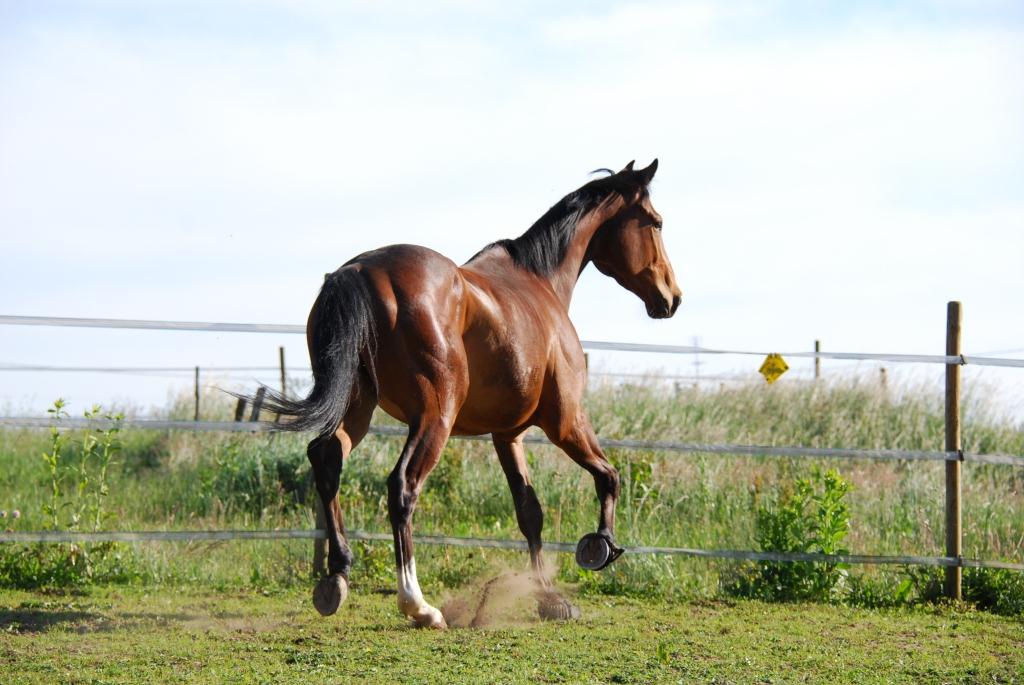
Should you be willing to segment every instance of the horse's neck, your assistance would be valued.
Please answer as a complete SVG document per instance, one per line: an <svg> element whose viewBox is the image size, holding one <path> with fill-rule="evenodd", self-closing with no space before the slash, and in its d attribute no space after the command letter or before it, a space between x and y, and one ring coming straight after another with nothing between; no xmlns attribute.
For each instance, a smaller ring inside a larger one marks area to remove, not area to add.
<svg viewBox="0 0 1024 685"><path fill-rule="evenodd" d="M622 199L616 199L604 202L597 208L581 218L565 256L562 261L549 278L553 291L568 312L574 290L580 275L588 262L588 248L598 228L622 208Z"/></svg>

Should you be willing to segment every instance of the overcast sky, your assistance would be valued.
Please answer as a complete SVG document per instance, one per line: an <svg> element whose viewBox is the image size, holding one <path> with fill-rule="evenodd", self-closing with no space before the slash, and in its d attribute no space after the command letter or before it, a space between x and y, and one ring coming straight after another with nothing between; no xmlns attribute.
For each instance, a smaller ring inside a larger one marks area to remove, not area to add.
<svg viewBox="0 0 1024 685"><path fill-rule="evenodd" d="M647 320L642 303L591 268L582 275L571 316L584 339L672 343L755 350L806 350L819 338L827 350L942 354L947 300L964 301L964 352L1024 351L1024 3L1009 1L547 3L543 2L63 2L0 0L0 314L250 322L303 323L323 276L360 251L404 241L431 246L461 263L493 239L518 235L560 197L587 181L590 169L661 160L651 192L685 299L675 319ZM103 331L0 326L0 364L163 366L275 365L280 344L294 365L309 363L300 336ZM166 378L0 372L0 401L10 411L39 411L58 394L71 398L76 413L92 402L162 403L171 384ZM668 368L691 361L619 355L596 360L605 368ZM981 374L1010 397L1024 388L1024 371ZM718 369L755 370L759 358L716 359ZM937 379L938 366L910 372Z"/></svg>

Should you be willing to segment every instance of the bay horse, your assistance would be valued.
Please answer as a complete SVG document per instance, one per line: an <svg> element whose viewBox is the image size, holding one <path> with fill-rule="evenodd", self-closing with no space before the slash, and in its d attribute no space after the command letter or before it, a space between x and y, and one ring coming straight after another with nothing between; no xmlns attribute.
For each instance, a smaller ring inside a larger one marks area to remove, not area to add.
<svg viewBox="0 0 1024 685"><path fill-rule="evenodd" d="M394 537L399 609L419 627L446 628L443 614L425 601L417 580L411 522L419 494L451 435L490 435L513 497L518 524L527 541L541 617L565 619L579 617L579 610L559 595L544 574L541 553L542 509L529 477L522 438L533 425L593 477L600 505L597 530L582 539L576 557L595 557L592 568L604 567L621 553L613 535L619 476L604 455L582 405L587 373L581 343L568 315L571 296L582 270L590 263L643 300L650 318L669 318L682 300L661 236L662 219L651 204L648 187L659 165L657 160L637 171L631 161L623 170L590 181L555 204L520 237L490 243L461 267L428 247L392 245L361 254L327 276L307 320L307 340L315 384L305 399L290 399L267 388L263 407L291 418L274 428L316 432L306 451L326 514L328 573L313 590L313 605L324 616L335 613L346 597L353 556L345 536L338 494L342 465L367 432L376 406L409 426L407 439L388 481L388 509Z"/></svg>

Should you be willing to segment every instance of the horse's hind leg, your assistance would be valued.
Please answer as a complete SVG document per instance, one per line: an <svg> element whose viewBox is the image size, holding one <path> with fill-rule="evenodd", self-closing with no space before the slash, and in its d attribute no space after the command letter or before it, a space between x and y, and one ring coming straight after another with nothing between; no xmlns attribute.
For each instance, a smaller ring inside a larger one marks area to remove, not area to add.
<svg viewBox="0 0 1024 685"><path fill-rule="evenodd" d="M307 454L311 464L316 488L324 509L328 544L327 575L318 582L313 594L313 604L320 614L326 616L333 614L345 599L348 591L348 578L353 559L352 552L346 540L342 514L337 496L343 462L366 434L376 402L363 384L362 392L354 393L352 403L341 424L333 435L318 437L309 443Z"/></svg>
<svg viewBox="0 0 1024 685"><path fill-rule="evenodd" d="M553 620L575 619L580 617L579 609L563 598L554 588L545 571L542 550L543 511L530 479L521 437L509 439L494 435L492 440L511 491L519 526L528 543L532 570L539 586L537 591L538 613L541 618Z"/></svg>
<svg viewBox="0 0 1024 685"><path fill-rule="evenodd" d="M451 431L452 421L441 418L422 417L410 422L409 435L398 462L388 478L389 514L393 528L398 584L398 604L401 612L412 619L417 626L444 629L447 625L440 611L425 601L418 583L413 547L411 522L417 499L427 476L437 463Z"/></svg>

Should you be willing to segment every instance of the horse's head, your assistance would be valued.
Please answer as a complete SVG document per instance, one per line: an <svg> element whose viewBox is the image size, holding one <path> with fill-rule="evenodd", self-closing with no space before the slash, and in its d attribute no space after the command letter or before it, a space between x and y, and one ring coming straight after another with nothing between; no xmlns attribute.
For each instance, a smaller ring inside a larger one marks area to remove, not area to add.
<svg viewBox="0 0 1024 685"><path fill-rule="evenodd" d="M625 200L624 207L599 227L590 244L589 257L601 272L612 277L622 286L635 294L644 302L649 316L653 318L669 318L674 314L680 303L682 294L676 282L673 269L666 253L661 235L662 218L652 206L647 188L657 169L658 161L654 160L646 169L633 170L633 161L617 174L626 190L622 194Z"/></svg>

